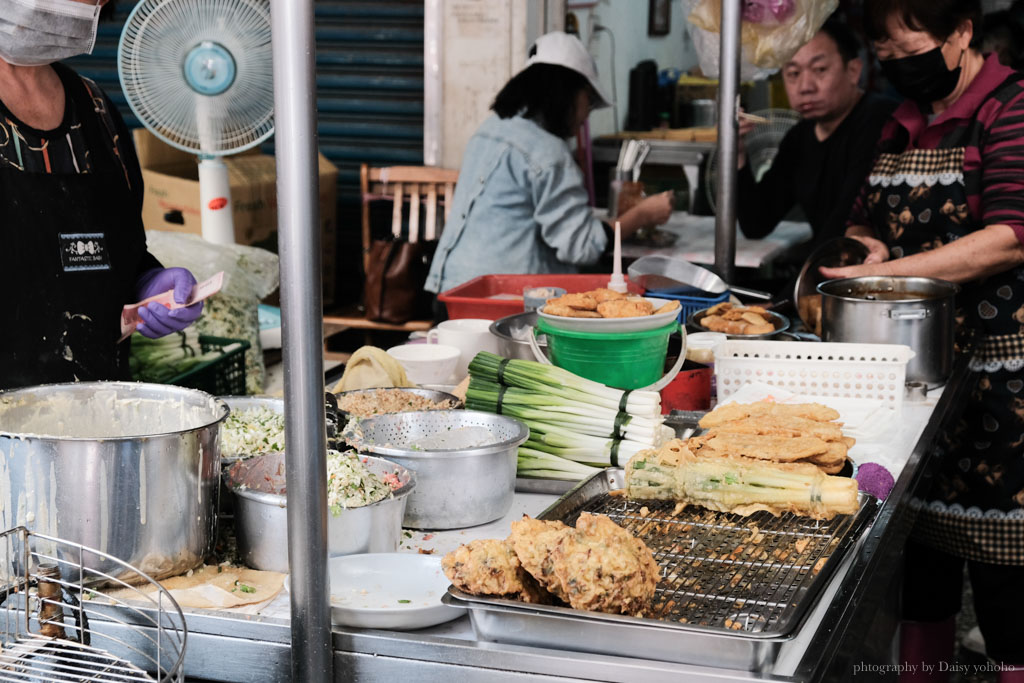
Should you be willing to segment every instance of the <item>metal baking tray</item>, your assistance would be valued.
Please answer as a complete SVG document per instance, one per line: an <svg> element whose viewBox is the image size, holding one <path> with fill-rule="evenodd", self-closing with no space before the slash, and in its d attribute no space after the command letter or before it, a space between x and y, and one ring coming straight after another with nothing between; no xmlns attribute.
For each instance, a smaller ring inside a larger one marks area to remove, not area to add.
<svg viewBox="0 0 1024 683"><path fill-rule="evenodd" d="M574 524L581 512L603 513L646 542L663 571L649 615L640 618L470 595L451 587L443 602L468 608L477 637L481 640L564 649L760 672L776 659L780 647L792 637L837 566L878 511L877 499L862 493L858 513L821 522L789 514L775 517L766 512L744 517L689 506L681 509L672 501L633 501L609 492L624 488L624 470L612 467L581 483L537 517Z"/></svg>

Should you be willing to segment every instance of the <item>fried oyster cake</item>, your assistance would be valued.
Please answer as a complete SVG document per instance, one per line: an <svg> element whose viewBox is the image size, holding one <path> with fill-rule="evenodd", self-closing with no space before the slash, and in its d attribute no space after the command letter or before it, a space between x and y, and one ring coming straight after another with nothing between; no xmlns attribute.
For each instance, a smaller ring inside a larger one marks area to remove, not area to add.
<svg viewBox="0 0 1024 683"><path fill-rule="evenodd" d="M450 581L459 589L469 594L500 596L532 603L551 603L550 597L523 568L509 542L492 539L481 539L465 544L444 556L442 560L442 569Z"/></svg>
<svg viewBox="0 0 1024 683"><path fill-rule="evenodd" d="M572 608L642 616L649 605L660 577L660 569L648 547L640 540L606 516L581 513L574 529L565 531L551 555L552 581L548 589L557 594L564 595Z"/></svg>
<svg viewBox="0 0 1024 683"><path fill-rule="evenodd" d="M559 583L553 581L553 552L563 537L572 529L560 521L545 521L533 519L524 515L523 519L511 523L511 533L507 540L512 547L523 567L541 586L563 601L567 601Z"/></svg>

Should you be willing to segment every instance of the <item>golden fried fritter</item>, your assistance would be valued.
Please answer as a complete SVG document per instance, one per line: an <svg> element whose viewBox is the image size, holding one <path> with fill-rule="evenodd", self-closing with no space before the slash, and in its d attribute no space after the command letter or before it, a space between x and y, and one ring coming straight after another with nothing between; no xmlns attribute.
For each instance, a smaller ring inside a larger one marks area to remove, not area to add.
<svg viewBox="0 0 1024 683"><path fill-rule="evenodd" d="M722 454L783 462L795 461L826 453L830 444L816 437L806 436L793 437L764 435L741 434L722 432L718 428L710 430L705 436L702 448L706 448Z"/></svg>
<svg viewBox="0 0 1024 683"><path fill-rule="evenodd" d="M770 414L762 414L718 424L715 428L723 432L786 436L814 436L828 442L844 440L839 423L830 422L820 422L796 416L783 417Z"/></svg>
<svg viewBox="0 0 1024 683"><path fill-rule="evenodd" d="M597 306L597 310L604 318L622 318L648 316L652 314L654 310L653 304L645 299L619 299L605 301Z"/></svg>
<svg viewBox="0 0 1024 683"><path fill-rule="evenodd" d="M524 570L511 545L506 540L482 539L465 544L444 556L442 566L445 574L457 588L471 594L501 596L533 603L547 603L551 600L531 576Z"/></svg>
<svg viewBox="0 0 1024 683"><path fill-rule="evenodd" d="M619 300L627 298L627 294L606 288L598 288L587 293L595 299L598 304L611 300Z"/></svg>
<svg viewBox="0 0 1024 683"><path fill-rule="evenodd" d="M822 422L828 422L839 418L839 413L833 409L817 403L795 404L782 404L769 401L762 401L754 403L746 404L732 403L719 406L699 420L699 426L705 429L718 426L726 422L743 419L748 417L768 414L773 416L786 417L794 416Z"/></svg>
<svg viewBox="0 0 1024 683"><path fill-rule="evenodd" d="M564 536L572 528L559 521L545 521L533 519L524 515L523 519L511 523L511 534L506 541L511 545L524 569L543 587L562 600L566 600L566 596L553 577L553 551Z"/></svg>
<svg viewBox="0 0 1024 683"><path fill-rule="evenodd" d="M565 317L588 318L602 318L601 314L594 310L579 309L560 304L552 303L548 303L543 307L543 312L550 315Z"/></svg>
<svg viewBox="0 0 1024 683"><path fill-rule="evenodd" d="M671 300L664 304L656 310L654 311L654 315L665 313L680 309L681 305L679 301L675 300Z"/></svg>
<svg viewBox="0 0 1024 683"><path fill-rule="evenodd" d="M547 303L555 303L579 309L590 310L592 311L597 309L598 301L588 292L582 293L572 293L563 295L555 299L548 300Z"/></svg>
<svg viewBox="0 0 1024 683"><path fill-rule="evenodd" d="M660 577L660 569L651 552L643 542L605 516L581 513L575 529L564 532L553 553L553 577L571 606L579 609L641 616L648 607Z"/></svg>

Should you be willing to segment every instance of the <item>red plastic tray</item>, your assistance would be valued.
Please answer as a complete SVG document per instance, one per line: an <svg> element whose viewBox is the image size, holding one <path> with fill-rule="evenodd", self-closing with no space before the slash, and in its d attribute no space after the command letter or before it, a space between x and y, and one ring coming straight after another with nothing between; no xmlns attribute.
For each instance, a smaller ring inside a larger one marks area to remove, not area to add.
<svg viewBox="0 0 1024 683"><path fill-rule="evenodd" d="M495 320L524 311L522 294L525 287L560 287L571 293L586 291L607 286L610 276L606 274L496 274L480 276L439 294L438 299L446 305L449 319L474 318ZM644 289L629 282L627 277L628 290L642 295ZM504 295L518 298L495 298Z"/></svg>

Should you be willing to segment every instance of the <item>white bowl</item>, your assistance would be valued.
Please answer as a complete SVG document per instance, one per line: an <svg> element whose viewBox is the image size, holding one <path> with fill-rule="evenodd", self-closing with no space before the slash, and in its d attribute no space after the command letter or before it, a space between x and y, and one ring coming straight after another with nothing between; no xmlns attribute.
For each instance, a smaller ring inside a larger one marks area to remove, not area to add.
<svg viewBox="0 0 1024 683"><path fill-rule="evenodd" d="M674 319L679 318L680 308L677 307L668 312L652 315L621 318L580 318L550 315L544 312L542 307L537 310L539 318L545 320L552 328L569 331L603 333L626 332L635 332L656 329L667 325ZM655 310L670 302L668 300L649 297L643 297L653 305Z"/></svg>
<svg viewBox="0 0 1024 683"><path fill-rule="evenodd" d="M431 384L446 384L453 374L460 358L461 352L459 348L443 344L421 344L407 344L390 348L386 351L403 366L410 381L418 385Z"/></svg>

